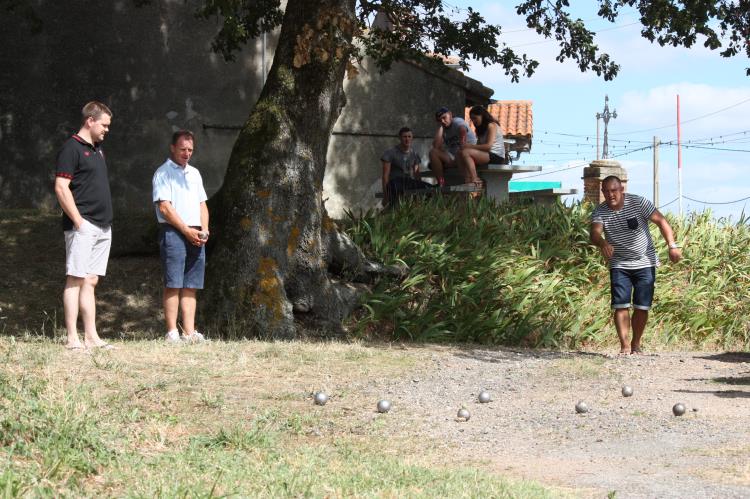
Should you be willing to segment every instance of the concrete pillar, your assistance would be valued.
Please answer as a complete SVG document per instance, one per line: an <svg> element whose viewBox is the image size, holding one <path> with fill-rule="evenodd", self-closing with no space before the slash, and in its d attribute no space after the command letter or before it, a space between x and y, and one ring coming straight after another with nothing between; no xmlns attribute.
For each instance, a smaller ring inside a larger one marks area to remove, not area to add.
<svg viewBox="0 0 750 499"><path fill-rule="evenodd" d="M584 199L598 205L604 201L601 191L601 184L603 179L612 175L617 176L621 181L623 186L627 191L627 173L618 161L610 159L593 160L589 166L583 169L584 191Z"/></svg>

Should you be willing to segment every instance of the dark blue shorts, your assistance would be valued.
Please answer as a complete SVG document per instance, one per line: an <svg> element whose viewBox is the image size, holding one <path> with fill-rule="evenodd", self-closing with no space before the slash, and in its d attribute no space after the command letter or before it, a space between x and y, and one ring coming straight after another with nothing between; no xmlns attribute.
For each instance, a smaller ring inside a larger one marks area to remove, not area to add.
<svg viewBox="0 0 750 499"><path fill-rule="evenodd" d="M656 271L655 267L648 267L639 269L624 269L618 268L610 269L611 289L611 303L613 309L630 308L632 299L632 304L634 308L642 310L649 310L652 304L654 291Z"/></svg>
<svg viewBox="0 0 750 499"><path fill-rule="evenodd" d="M164 284L165 288L180 288L203 289L205 268L205 246L193 246L180 232L170 225L160 224L159 242Z"/></svg>

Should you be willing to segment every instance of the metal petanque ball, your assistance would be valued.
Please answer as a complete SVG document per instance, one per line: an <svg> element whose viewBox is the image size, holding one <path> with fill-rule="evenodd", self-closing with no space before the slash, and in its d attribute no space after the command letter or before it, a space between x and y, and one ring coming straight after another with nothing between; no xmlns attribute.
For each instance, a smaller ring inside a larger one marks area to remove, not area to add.
<svg viewBox="0 0 750 499"><path fill-rule="evenodd" d="M316 392L314 396L314 401L316 405L321 405L321 406L326 404L329 398L327 394L323 392Z"/></svg>
<svg viewBox="0 0 750 499"><path fill-rule="evenodd" d="M487 403L491 401L491 397L488 391L481 391L478 395L478 401L481 403Z"/></svg>
<svg viewBox="0 0 750 499"><path fill-rule="evenodd" d="M681 416L685 414L686 410L685 406L681 403L678 403L673 406L672 411L675 416Z"/></svg>
<svg viewBox="0 0 750 499"><path fill-rule="evenodd" d="M622 395L625 397L629 397L633 395L633 389L632 387L628 385L624 385L622 388Z"/></svg>
<svg viewBox="0 0 750 499"><path fill-rule="evenodd" d="M459 409L457 414L457 418L462 420L467 421L469 420L471 416L469 411L465 408L460 408L462 409Z"/></svg>
<svg viewBox="0 0 750 499"><path fill-rule="evenodd" d="M388 400L383 399L383 400L378 401L377 406L377 411L380 413L386 413L390 411L391 407L391 402Z"/></svg>
<svg viewBox="0 0 750 499"><path fill-rule="evenodd" d="M579 401L575 406L575 408L576 412L580 414L586 413L590 410L589 409L588 405L583 401Z"/></svg>

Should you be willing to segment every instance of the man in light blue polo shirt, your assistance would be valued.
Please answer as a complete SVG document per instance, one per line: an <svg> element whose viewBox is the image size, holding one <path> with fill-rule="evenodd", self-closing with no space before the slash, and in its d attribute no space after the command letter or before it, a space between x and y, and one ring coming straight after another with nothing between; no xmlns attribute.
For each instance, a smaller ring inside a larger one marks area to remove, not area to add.
<svg viewBox="0 0 750 499"><path fill-rule="evenodd" d="M164 291L163 302L168 342L201 342L205 339L195 328L196 295L198 289L203 289L205 268L205 247L209 234L209 215L206 202L207 198L199 171L188 163L194 151L194 136L191 131L181 130L173 134L170 149L170 158L158 168L153 177L153 200L159 225L159 242L164 280ZM178 311L182 314L182 336L180 336L177 325Z"/></svg>

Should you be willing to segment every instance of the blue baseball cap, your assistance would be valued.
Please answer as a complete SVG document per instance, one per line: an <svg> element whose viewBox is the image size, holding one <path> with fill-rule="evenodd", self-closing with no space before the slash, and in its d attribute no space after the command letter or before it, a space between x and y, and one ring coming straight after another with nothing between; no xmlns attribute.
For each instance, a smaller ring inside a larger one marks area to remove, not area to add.
<svg viewBox="0 0 750 499"><path fill-rule="evenodd" d="M441 107L436 111L435 115L436 119L438 119L443 115L450 112L450 110L446 107Z"/></svg>

